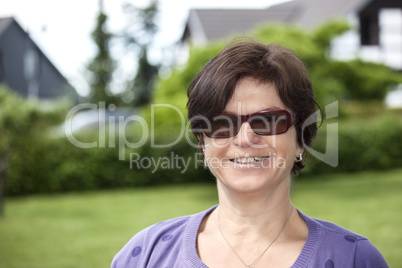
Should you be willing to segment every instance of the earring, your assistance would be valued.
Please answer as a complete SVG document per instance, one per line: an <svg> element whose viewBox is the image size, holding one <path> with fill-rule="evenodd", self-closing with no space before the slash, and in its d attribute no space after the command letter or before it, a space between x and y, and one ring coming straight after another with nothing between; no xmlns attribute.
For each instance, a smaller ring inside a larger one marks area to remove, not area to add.
<svg viewBox="0 0 402 268"><path fill-rule="evenodd" d="M302 153L300 153L298 158L296 155L295 160L295 162L301 162L303 158L302 157Z"/></svg>

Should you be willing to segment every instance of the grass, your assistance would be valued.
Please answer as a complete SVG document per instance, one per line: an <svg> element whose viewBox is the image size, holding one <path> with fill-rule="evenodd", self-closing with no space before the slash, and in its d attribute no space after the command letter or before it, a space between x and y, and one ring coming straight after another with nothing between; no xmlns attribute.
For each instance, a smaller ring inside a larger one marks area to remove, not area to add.
<svg viewBox="0 0 402 268"><path fill-rule="evenodd" d="M151 224L165 219L201 211L217 203L216 190L213 184L201 184L124 190L92 193L83 193L48 196L35 196L19 198L10 198L6 199L5 217L0 220L0 267L10 268L17 267L108 267L115 253L138 231ZM369 238L383 254L391 267L396 267L401 263L402 235L401 225L402 219L402 170L324 176L312 178L297 178L294 183L292 193L293 203L307 215L334 222Z"/></svg>

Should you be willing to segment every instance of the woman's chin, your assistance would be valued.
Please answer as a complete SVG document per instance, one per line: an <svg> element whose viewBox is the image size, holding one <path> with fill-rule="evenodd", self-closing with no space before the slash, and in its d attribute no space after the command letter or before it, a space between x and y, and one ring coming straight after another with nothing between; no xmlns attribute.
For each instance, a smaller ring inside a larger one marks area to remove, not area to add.
<svg viewBox="0 0 402 268"><path fill-rule="evenodd" d="M269 186L272 182L271 178L269 178L269 174L265 173L264 175L256 174L238 174L244 172L233 171L235 172L229 172L233 174L226 174L225 179L218 179L221 184L227 189L234 192L239 193L254 193L264 189Z"/></svg>

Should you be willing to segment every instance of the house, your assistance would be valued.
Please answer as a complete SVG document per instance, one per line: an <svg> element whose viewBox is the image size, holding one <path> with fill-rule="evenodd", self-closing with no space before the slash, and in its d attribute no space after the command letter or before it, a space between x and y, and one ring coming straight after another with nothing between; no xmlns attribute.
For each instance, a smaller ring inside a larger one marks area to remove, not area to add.
<svg viewBox="0 0 402 268"><path fill-rule="evenodd" d="M27 33L13 17L7 18L0 18L0 84L4 84L16 92L25 97L29 97L38 98L42 100L48 100L58 98L62 96L71 95L74 91L66 79L49 60L39 47L34 42Z"/></svg>
<svg viewBox="0 0 402 268"><path fill-rule="evenodd" d="M335 58L347 60L358 57L367 60L384 63L397 70L402 70L402 0L294 0L262 9L191 9L182 38L182 42L184 49L190 44L202 45L211 40L227 37L235 33L246 33L260 24L274 22L295 24L310 29L332 18L345 17L355 28L332 41L331 55Z"/></svg>

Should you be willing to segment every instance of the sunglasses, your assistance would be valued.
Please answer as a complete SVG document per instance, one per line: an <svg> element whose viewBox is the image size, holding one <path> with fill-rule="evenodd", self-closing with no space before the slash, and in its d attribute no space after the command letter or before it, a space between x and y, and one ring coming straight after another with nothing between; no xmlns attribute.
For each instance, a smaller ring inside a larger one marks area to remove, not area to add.
<svg viewBox="0 0 402 268"><path fill-rule="evenodd" d="M284 133L290 128L293 123L292 121L291 114L285 110L268 110L266 111L262 111L246 115L241 115L224 113L213 118L212 121L205 121L198 122L196 129L211 138L227 138L235 136L238 134L243 123L248 122L255 134L261 135L276 135Z"/></svg>

